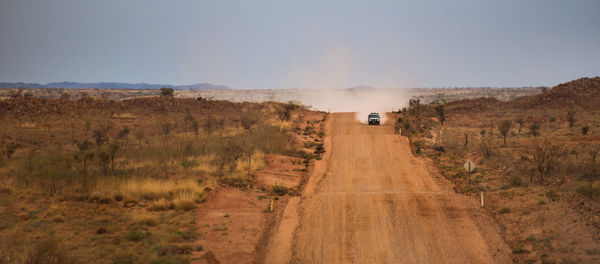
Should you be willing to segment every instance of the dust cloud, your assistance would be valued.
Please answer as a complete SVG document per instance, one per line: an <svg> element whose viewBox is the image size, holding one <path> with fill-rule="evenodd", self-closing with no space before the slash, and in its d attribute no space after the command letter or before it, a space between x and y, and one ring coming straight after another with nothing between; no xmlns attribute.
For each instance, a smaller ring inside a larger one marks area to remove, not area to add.
<svg viewBox="0 0 600 264"><path fill-rule="evenodd" d="M401 108L406 106L410 97L409 92L403 89L381 89L366 87L368 88L360 88L321 90L313 89L304 90L299 99L302 104L312 106L313 109L332 112L356 112L356 119L363 123L366 123L368 114L372 112L377 112L381 114L382 124L386 121L386 112L396 111Z"/></svg>

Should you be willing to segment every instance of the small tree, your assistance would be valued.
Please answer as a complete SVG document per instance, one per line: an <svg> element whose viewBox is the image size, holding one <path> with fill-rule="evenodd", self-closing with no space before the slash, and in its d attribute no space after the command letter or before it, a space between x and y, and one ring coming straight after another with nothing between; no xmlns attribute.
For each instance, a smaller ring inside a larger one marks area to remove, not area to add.
<svg viewBox="0 0 600 264"><path fill-rule="evenodd" d="M108 141L108 137L105 130L103 129L98 129L93 132L93 136L95 140L97 149L98 148L99 150L103 145L105 143Z"/></svg>
<svg viewBox="0 0 600 264"><path fill-rule="evenodd" d="M444 122L446 118L445 114L445 110L443 105L439 105L435 107L435 109L437 113L442 126L444 125Z"/></svg>
<svg viewBox="0 0 600 264"><path fill-rule="evenodd" d="M481 142L480 147L483 155L487 158L488 158L491 156L492 152L492 143L491 138L492 140L491 134L487 133L486 134L486 130L481 130L480 132L481 138Z"/></svg>
<svg viewBox="0 0 600 264"><path fill-rule="evenodd" d="M159 123L159 130L161 138L161 143L163 150L164 157L159 157L158 163L164 173L164 178L168 177L169 167L169 160L173 164L176 160L174 151L173 151L171 143L172 139L171 132L176 129L176 124L167 121L165 122Z"/></svg>
<svg viewBox="0 0 600 264"><path fill-rule="evenodd" d="M516 120L516 124L517 123L519 124L518 133L519 135L521 132L522 127L525 122L523 118L519 118Z"/></svg>
<svg viewBox="0 0 600 264"><path fill-rule="evenodd" d="M252 128L259 122L258 115L250 111L246 111L240 118L240 122L242 126L247 132L249 136L246 139L246 143L241 145L241 149L244 154L247 155L248 161L248 178L251 174L251 157L255 150L254 143L249 141L252 136Z"/></svg>
<svg viewBox="0 0 600 264"><path fill-rule="evenodd" d="M242 127L243 128L248 131L254 126L258 123L259 119L258 121L259 116L257 114L250 111L246 111L248 112L243 113L241 117L240 118L240 123Z"/></svg>
<svg viewBox="0 0 600 264"><path fill-rule="evenodd" d="M278 113L279 118L282 122L285 121L289 121L292 115L293 111L295 111L298 106L292 102L289 102L289 103L279 107L277 110L277 115Z"/></svg>
<svg viewBox="0 0 600 264"><path fill-rule="evenodd" d="M83 178L83 184L82 182L83 189L87 189L88 185L87 186L88 168L88 162L93 158L95 154L92 148L93 144L87 139L80 143L77 143L78 151L74 156L75 161L81 164L81 168L80 166L79 169L82 174Z"/></svg>
<svg viewBox="0 0 600 264"><path fill-rule="evenodd" d="M145 135L144 130L140 128L141 129L136 130L135 133L135 138L137 139L140 150L142 147L142 140L143 140Z"/></svg>
<svg viewBox="0 0 600 264"><path fill-rule="evenodd" d="M215 119L212 114L211 112L208 116L208 117L202 126L202 127L204 131L207 135L209 137L205 137L202 148L202 154L205 154L206 148L209 138L214 131L217 131L224 126L224 120L222 119Z"/></svg>
<svg viewBox="0 0 600 264"><path fill-rule="evenodd" d="M193 118L195 119L191 120L190 129L193 131L194 135L194 142L197 142L200 130L200 124L197 119Z"/></svg>
<svg viewBox="0 0 600 264"><path fill-rule="evenodd" d="M6 156L9 161L11 160L12 156L21 145L20 144L16 142L11 140L4 139L0 142L2 147L0 150L4 156Z"/></svg>
<svg viewBox="0 0 600 264"><path fill-rule="evenodd" d="M567 119L569 123L569 127L573 127L574 123L576 122L575 115L575 111L571 110L567 112Z"/></svg>
<svg viewBox="0 0 600 264"><path fill-rule="evenodd" d="M540 135L540 125L536 122L529 126L529 130L530 134L536 137Z"/></svg>
<svg viewBox="0 0 600 264"><path fill-rule="evenodd" d="M166 87L162 87L164 88L160 88L160 95L164 97L173 97L174 95L174 89L172 88Z"/></svg>
<svg viewBox="0 0 600 264"><path fill-rule="evenodd" d="M512 122L509 120L502 120L498 127L499 131L503 137L504 141L504 145L506 145L506 138L512 126Z"/></svg>
<svg viewBox="0 0 600 264"><path fill-rule="evenodd" d="M114 141L109 144L108 143L107 152L109 158L111 167L111 170L114 174L115 168L115 159L121 147L119 143L119 142Z"/></svg>
<svg viewBox="0 0 600 264"><path fill-rule="evenodd" d="M218 176L224 176L225 167L229 166L229 170L230 172L234 170L236 161L240 158L243 151L241 145L237 142L232 139L220 145L216 152L217 158L213 159L213 163L217 166L217 170Z"/></svg>

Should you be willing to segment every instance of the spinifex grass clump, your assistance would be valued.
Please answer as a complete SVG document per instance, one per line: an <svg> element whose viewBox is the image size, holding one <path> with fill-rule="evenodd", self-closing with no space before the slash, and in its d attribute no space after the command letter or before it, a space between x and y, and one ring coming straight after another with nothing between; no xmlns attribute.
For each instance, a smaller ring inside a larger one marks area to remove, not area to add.
<svg viewBox="0 0 600 264"><path fill-rule="evenodd" d="M170 179L161 180L157 179L145 178L147 179L131 179L123 181L113 180L115 181L102 181L97 184L96 190L92 196L107 196L120 197L125 203L130 202L136 203L145 200L151 201L148 210L155 211L161 211L175 208L185 210L189 210L195 208L195 204L202 201L205 186L200 185L195 179L184 179L180 180Z"/></svg>

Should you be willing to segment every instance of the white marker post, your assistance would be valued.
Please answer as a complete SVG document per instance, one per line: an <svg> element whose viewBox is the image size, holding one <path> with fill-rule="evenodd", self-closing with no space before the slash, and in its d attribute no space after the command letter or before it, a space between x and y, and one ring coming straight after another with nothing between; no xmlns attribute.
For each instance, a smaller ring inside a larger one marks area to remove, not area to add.
<svg viewBox="0 0 600 264"><path fill-rule="evenodd" d="M481 205L483 208L484 204L484 194L482 190L480 194L481 196Z"/></svg>
<svg viewBox="0 0 600 264"><path fill-rule="evenodd" d="M471 185L471 173L475 168L476 167L474 162L470 160L466 160L468 161L464 164L465 169L468 171L468 180L469 188Z"/></svg>

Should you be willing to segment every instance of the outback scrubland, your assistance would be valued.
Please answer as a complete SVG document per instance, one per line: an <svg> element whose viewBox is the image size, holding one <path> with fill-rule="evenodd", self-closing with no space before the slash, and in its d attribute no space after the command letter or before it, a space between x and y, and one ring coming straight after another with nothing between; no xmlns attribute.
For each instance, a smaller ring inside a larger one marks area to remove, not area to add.
<svg viewBox="0 0 600 264"><path fill-rule="evenodd" d="M443 104L435 102L425 104L418 99L412 99L409 106L395 113L397 132L409 137L413 151L418 155L432 159L438 171L455 184L455 190L479 200L482 191L486 210L496 214L496 219L502 228L502 235L512 249L513 260L517 263L598 263L600 259L600 78L584 78L558 85L540 94L526 96L503 102L492 98L464 99ZM462 165L468 160L474 161L477 167L470 175Z"/></svg>
<svg viewBox="0 0 600 264"><path fill-rule="evenodd" d="M302 106L290 103L233 103L225 101L174 98L172 90L164 89L161 96L116 101L84 95L76 100L64 95L57 99L41 99L28 94L16 94L13 99L0 100L0 263L188 263L193 260L214 263L221 251L229 251L250 262L270 221L270 199L293 193L311 166L311 160L319 159L323 152L321 123L327 118L325 113L309 111ZM223 214L217 210L223 196L242 196L249 201ZM249 243L240 245L236 236L251 237ZM253 211L252 218L238 211ZM227 229L240 230L233 234L227 234Z"/></svg>

